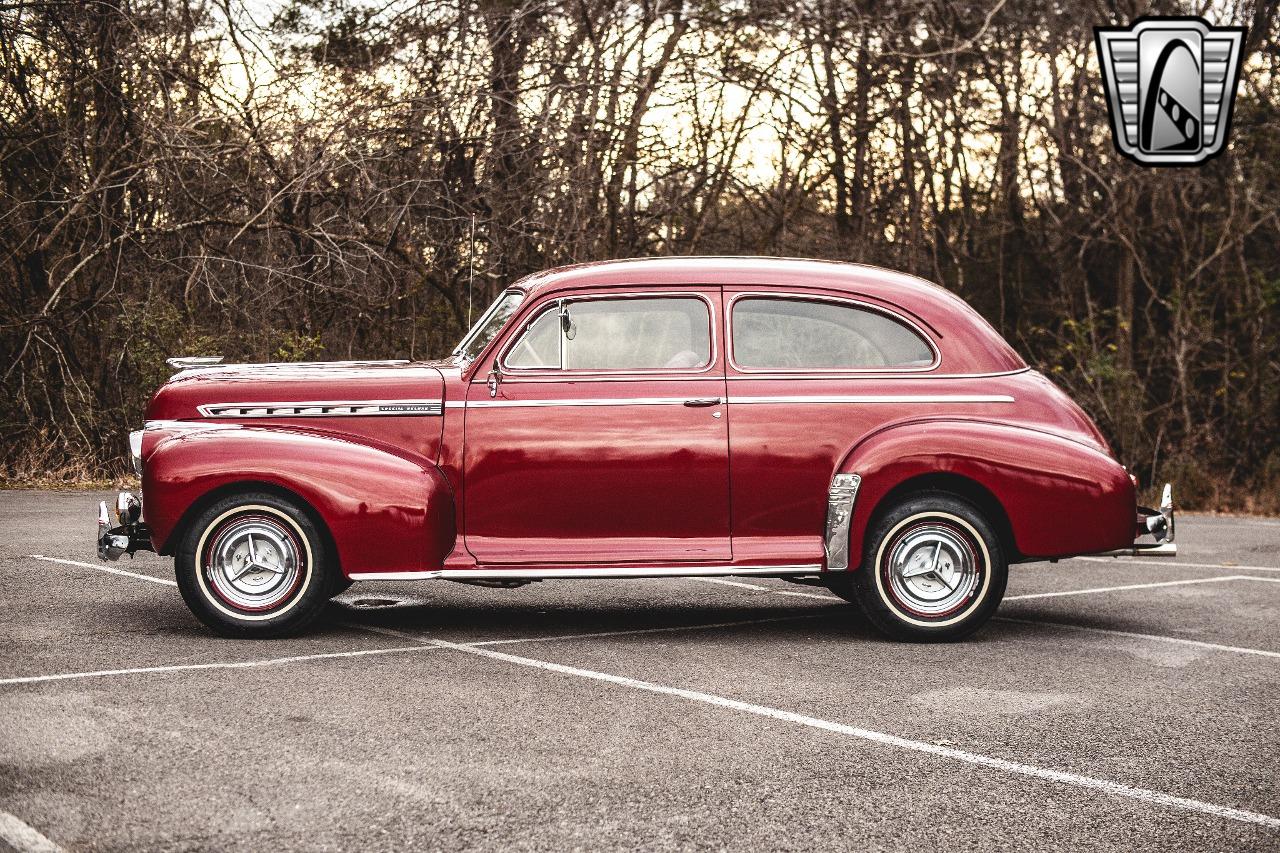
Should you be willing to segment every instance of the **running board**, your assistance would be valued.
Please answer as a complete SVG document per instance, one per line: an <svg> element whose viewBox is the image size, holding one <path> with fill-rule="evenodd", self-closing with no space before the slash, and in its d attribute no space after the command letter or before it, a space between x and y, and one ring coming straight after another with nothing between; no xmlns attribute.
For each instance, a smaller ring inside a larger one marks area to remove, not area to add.
<svg viewBox="0 0 1280 853"><path fill-rule="evenodd" d="M753 576L776 576L813 574L822 572L822 564L800 564L795 565L739 566L661 566L557 568L466 569L393 572L353 572L347 576L353 581L397 581L442 579L451 580L541 580L545 579L703 577L748 575Z"/></svg>

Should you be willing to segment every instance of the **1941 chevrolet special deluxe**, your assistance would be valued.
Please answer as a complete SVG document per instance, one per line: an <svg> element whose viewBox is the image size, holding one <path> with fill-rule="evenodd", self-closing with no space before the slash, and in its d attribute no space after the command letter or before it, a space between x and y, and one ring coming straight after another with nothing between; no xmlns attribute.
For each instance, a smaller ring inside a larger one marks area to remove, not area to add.
<svg viewBox="0 0 1280 853"><path fill-rule="evenodd" d="M445 361L213 365L219 359L173 359L177 373L152 397L143 428L129 438L144 497L119 494L114 527L105 503L99 506L98 554L109 560L144 548L175 557L178 587L195 616L220 634L259 637L299 631L353 581L444 579L509 587L543 579L755 575L819 585L858 605L875 627L902 640L949 640L970 634L989 618L1003 597L1010 563L1093 553L1174 554L1172 502L1167 485L1160 509L1135 507L1136 481L1115 458L1097 427L1063 392L1028 366L985 320L954 294L918 278L871 267L818 261L748 258L670 258L579 265L529 276L502 293Z"/></svg>

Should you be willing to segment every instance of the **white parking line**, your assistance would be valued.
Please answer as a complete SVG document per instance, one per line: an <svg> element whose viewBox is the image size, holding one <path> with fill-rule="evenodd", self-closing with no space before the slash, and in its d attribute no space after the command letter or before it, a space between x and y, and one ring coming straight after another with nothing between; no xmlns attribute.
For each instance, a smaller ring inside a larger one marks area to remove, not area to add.
<svg viewBox="0 0 1280 853"><path fill-rule="evenodd" d="M772 588L767 586L722 578L710 577L687 578L699 582L716 584L760 591L772 591Z"/></svg>
<svg viewBox="0 0 1280 853"><path fill-rule="evenodd" d="M1107 557L1094 557L1082 556L1070 559L1101 563L1110 563L1124 565L1141 565L1158 566L1168 568L1207 568L1237 571L1249 571L1280 572L1280 567L1218 564L1209 563L1187 562L1179 560L1153 560Z"/></svg>
<svg viewBox="0 0 1280 853"><path fill-rule="evenodd" d="M996 616L995 621L1041 626L1073 631L1095 633L1197 647L1219 651L1276 658L1280 658L1280 652L1244 647L1238 647L1182 638L1134 632L1029 619Z"/></svg>
<svg viewBox="0 0 1280 853"><path fill-rule="evenodd" d="M718 628L817 617L819 613L793 616L698 625L485 641L463 644L418 637L375 626L351 626L414 639L417 645L411 646L294 656L251 661L163 666L0 679L0 685L148 673L214 669L240 669L315 660L449 649L515 664L717 706L840 734L903 750L929 754L961 762L1173 808L1280 830L1280 818L1102 779L1054 770L946 747L711 694L499 652L481 646L503 644ZM61 849L12 815L0 811L0 837L20 850L57 851ZM1280 579L1231 576L1015 596L1009 600L1085 594L1235 580L1260 580L1280 583ZM1084 630L1170 642L1182 642L1209 648L1280 657L1279 653L1125 632L1049 623L1031 622L1072 630ZM90 568L167 585L175 582L83 562L31 555L38 559ZM726 583L761 591L831 600L829 596L796 592L734 582Z"/></svg>
<svg viewBox="0 0 1280 853"><path fill-rule="evenodd" d="M518 665L684 699L823 730L872 742L897 749L929 754L959 762L999 770L1004 772L1073 786L1153 804L1272 828L1280 830L1280 818L1097 778L1044 768L900 737L712 694L653 683L612 674L579 668L472 646L435 640L437 646Z"/></svg>
<svg viewBox="0 0 1280 853"><path fill-rule="evenodd" d="M821 618L825 613L808 613L802 614L723 622L597 632L488 640L458 644L474 647L587 639L594 639L676 632L705 630ZM341 626L433 645L435 638L394 629L355 622L343 622Z"/></svg>
<svg viewBox="0 0 1280 853"><path fill-rule="evenodd" d="M431 648L431 645L413 646L295 656L237 662L173 665L0 678L0 685L20 684L153 673L262 667L314 660L387 654ZM703 630L813 618L819 618L822 614L796 615L693 625L503 639L450 645L478 648L486 646ZM998 616L1001 621L1015 622L1197 646L1215 650L1280 658L1279 652L1228 646L1193 640ZM1280 579L1234 575L1228 576L1022 595L1005 597L1007 601L1101 593L1137 589L1244 580L1280 583ZM690 578L696 581L713 583L773 594L815 598L831 602L840 600L831 595L799 592L720 578ZM79 561L35 555L31 558L88 568L137 579L176 586L173 581ZM346 622L345 627L408 639L421 644L437 644L445 642L385 627Z"/></svg>
<svg viewBox="0 0 1280 853"><path fill-rule="evenodd" d="M1209 583L1216 583L1255 579L1240 575L1188 579L1174 581L1147 583L1054 592L1035 593L1007 596L1002 600L1010 601L1049 598L1115 592L1142 589L1147 589Z"/></svg>
<svg viewBox="0 0 1280 853"><path fill-rule="evenodd" d="M8 812L0 811L0 839L20 853L64 853L62 848L18 818Z"/></svg>
<svg viewBox="0 0 1280 853"><path fill-rule="evenodd" d="M113 574L176 587L176 581L128 571L103 564L94 564L73 560L37 555L29 555L32 559L87 568Z"/></svg>
<svg viewBox="0 0 1280 853"><path fill-rule="evenodd" d="M996 621L1045 626L1068 630L1097 633L1192 646L1218 651L1269 657L1280 658L1280 652L1218 644L1182 638L1073 625L1061 623L996 616ZM1004 601L1088 594L1143 588L1214 582L1245 580L1280 583L1280 579L1237 575L1224 577L1204 578L1146 584L1011 596L1006 597ZM754 591L788 594L789 591L779 590L763 585L717 579L700 578L696 580L717 582Z"/></svg>
<svg viewBox="0 0 1280 853"><path fill-rule="evenodd" d="M1267 517L1233 516L1225 515L1206 515L1197 514L1186 516L1197 522L1204 521L1211 522L1210 526L1215 527L1233 526L1238 527L1280 527L1280 521ZM1183 515L1178 515L1179 520L1185 519Z"/></svg>
<svg viewBox="0 0 1280 853"><path fill-rule="evenodd" d="M713 577L690 577L689 580L711 583L760 591L765 591L780 595L818 599L833 604L841 600L832 594L821 594L790 590L779 589L767 586Z"/></svg>
<svg viewBox="0 0 1280 853"><path fill-rule="evenodd" d="M347 627L414 641L418 645L302 655L234 662L216 662L197 664L167 665L0 678L0 686L157 673L253 668L319 660L361 657L428 650L435 651L438 647L431 638L387 628L349 622L341 624ZM619 636L704 630L787 621L819 618L824 614L800 614L737 621L614 631L491 640L464 644L471 646L483 646L611 637Z"/></svg>
<svg viewBox="0 0 1280 853"><path fill-rule="evenodd" d="M1252 580L1280 582L1280 580L1268 578L1255 578L1242 575L1232 575L1207 578L1199 578L1141 584L1135 584L1106 587L1006 596L1002 601L1009 601L1094 594L1141 589L1244 580ZM820 599L833 604L841 600L832 594L821 594L784 590L762 585L718 578L688 578L695 581L715 583L755 591L775 594Z"/></svg>
<svg viewBox="0 0 1280 853"><path fill-rule="evenodd" d="M118 669L0 678L0 685L24 684L142 674L228 669L242 669L280 665L298 662L329 659L351 658L431 650L429 646L415 645L408 646L313 654L234 662L217 662Z"/></svg>

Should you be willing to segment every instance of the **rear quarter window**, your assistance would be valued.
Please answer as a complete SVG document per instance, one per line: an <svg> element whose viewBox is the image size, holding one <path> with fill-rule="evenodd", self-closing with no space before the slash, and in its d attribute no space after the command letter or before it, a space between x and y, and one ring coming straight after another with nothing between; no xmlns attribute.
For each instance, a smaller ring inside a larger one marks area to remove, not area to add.
<svg viewBox="0 0 1280 853"><path fill-rule="evenodd" d="M733 303L731 318L732 354L737 367L749 370L924 369L935 364L935 351L920 334L905 323L877 310L844 303L784 297L743 297Z"/></svg>

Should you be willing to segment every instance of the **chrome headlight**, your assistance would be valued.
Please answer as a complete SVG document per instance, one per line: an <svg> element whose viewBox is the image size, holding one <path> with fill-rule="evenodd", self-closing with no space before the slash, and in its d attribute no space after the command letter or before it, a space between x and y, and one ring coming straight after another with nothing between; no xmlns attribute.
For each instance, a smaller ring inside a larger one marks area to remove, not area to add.
<svg viewBox="0 0 1280 853"><path fill-rule="evenodd" d="M135 473L141 476L143 470L141 454L142 452L143 430L136 430L129 433L129 443L132 465Z"/></svg>

